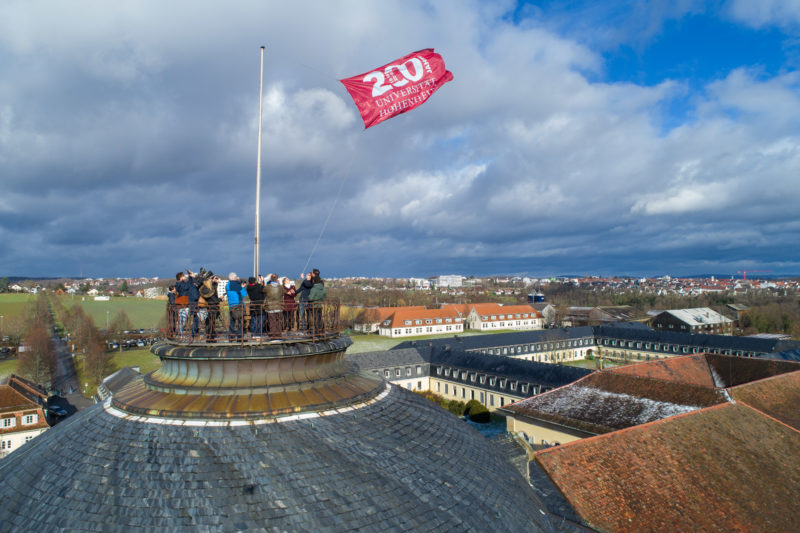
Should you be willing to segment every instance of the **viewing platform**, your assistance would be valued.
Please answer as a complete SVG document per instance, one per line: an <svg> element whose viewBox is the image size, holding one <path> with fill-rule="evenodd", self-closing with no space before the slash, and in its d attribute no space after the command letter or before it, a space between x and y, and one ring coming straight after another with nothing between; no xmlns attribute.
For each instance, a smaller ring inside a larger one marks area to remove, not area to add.
<svg viewBox="0 0 800 533"><path fill-rule="evenodd" d="M226 305L168 305L166 313L166 338L169 343L181 346L256 346L286 343L315 342L337 338L341 335L340 304L339 300L327 300L320 302L298 302L296 309L286 310L271 304L245 303L232 310Z"/></svg>
<svg viewBox="0 0 800 533"><path fill-rule="evenodd" d="M142 380L114 395L111 406L128 415L163 418L176 423L189 420L217 423L221 421L270 421L292 415L335 411L369 402L387 389L383 380L373 375L359 372L355 364L344 359L345 350L353 343L348 336L340 334L339 301L326 301L299 306L292 314L272 309L265 305L243 305L241 317L227 308L172 306L167 309L168 327L166 340L153 344L151 351L161 359L161 368L144 376Z"/></svg>

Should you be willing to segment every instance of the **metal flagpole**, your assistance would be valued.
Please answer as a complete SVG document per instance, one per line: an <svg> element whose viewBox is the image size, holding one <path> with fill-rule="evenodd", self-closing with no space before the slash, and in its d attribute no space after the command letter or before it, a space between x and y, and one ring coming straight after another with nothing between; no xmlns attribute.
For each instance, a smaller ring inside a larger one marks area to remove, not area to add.
<svg viewBox="0 0 800 533"><path fill-rule="evenodd" d="M260 208L261 174L262 127L263 86L263 60L265 47L261 45L260 52L260 75L259 98L258 138L257 165L256 188L255 221L254 244L254 257L253 276L257 278L259 271L259 249L260 227Z"/></svg>

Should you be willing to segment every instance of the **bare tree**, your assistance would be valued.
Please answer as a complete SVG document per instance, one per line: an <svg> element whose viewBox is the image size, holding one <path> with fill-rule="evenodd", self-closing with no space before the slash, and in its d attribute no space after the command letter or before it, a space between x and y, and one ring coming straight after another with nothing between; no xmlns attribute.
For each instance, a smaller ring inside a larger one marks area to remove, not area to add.
<svg viewBox="0 0 800 533"><path fill-rule="evenodd" d="M24 376L39 384L46 384L52 381L55 373L56 359L54 350L50 335L44 323L40 321L31 327L24 339L25 350L19 354L18 371Z"/></svg>

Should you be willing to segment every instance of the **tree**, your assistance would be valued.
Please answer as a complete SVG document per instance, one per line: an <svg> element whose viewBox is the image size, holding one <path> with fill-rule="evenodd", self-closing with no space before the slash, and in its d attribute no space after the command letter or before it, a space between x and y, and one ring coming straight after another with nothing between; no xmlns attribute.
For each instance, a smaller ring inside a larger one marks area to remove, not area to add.
<svg viewBox="0 0 800 533"><path fill-rule="evenodd" d="M9 282L9 281L8 277L2 277L4 278L0 278L0 293L3 293L8 292Z"/></svg>
<svg viewBox="0 0 800 533"><path fill-rule="evenodd" d="M127 280L123 280L121 284L119 289L120 291L123 295L127 294L129 289L128 285Z"/></svg>
<svg viewBox="0 0 800 533"><path fill-rule="evenodd" d="M45 384L51 382L55 374L56 358L50 335L43 322L38 322L32 327L24 339L25 351L19 354L18 371L24 376L36 383Z"/></svg>
<svg viewBox="0 0 800 533"><path fill-rule="evenodd" d="M124 309L120 309L114 316L109 326L109 332L119 333L133 329L132 323Z"/></svg>
<svg viewBox="0 0 800 533"><path fill-rule="evenodd" d="M106 353L104 344L99 338L95 338L87 347L85 361L85 372L92 384L98 385L103 379L114 371L114 365L110 355Z"/></svg>

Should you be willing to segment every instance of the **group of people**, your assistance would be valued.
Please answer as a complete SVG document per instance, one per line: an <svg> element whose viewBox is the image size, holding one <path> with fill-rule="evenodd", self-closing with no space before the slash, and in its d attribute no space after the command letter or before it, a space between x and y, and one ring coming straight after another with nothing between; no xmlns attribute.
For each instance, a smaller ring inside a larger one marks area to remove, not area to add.
<svg viewBox="0 0 800 533"><path fill-rule="evenodd" d="M322 309L319 304L326 296L325 287L318 268L304 274L298 285L288 277L281 278L276 274L248 278L245 284L234 271L230 273L224 287L229 310L229 340L242 340L247 332L259 340L262 336L278 338L288 331L294 330L316 332L324 329ZM168 300L171 323L178 335L187 336L187 321L192 320L191 335L196 338L199 334L200 324L204 326L206 340L213 341L218 339L217 323L220 316L219 277L202 269L199 274L188 270L176 274L176 284L169 287Z"/></svg>

